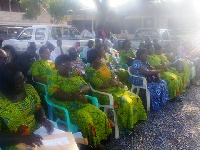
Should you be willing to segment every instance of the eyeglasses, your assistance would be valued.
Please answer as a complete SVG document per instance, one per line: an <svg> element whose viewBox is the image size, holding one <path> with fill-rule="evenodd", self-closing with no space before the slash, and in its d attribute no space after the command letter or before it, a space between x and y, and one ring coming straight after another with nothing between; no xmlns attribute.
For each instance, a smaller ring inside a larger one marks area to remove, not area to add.
<svg viewBox="0 0 200 150"><path fill-rule="evenodd" d="M70 63L64 62L66 63L61 63L62 66L71 65Z"/></svg>

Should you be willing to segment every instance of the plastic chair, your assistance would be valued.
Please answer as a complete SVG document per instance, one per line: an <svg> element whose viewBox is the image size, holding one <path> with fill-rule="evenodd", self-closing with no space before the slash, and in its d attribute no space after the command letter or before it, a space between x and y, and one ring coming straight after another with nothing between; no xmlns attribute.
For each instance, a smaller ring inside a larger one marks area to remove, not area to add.
<svg viewBox="0 0 200 150"><path fill-rule="evenodd" d="M63 123L61 124L67 125L68 129L68 131L73 132L71 133L75 133L79 130L78 129L77 125L76 125L72 123L71 123L68 110L64 107L57 105L52 102L49 94L48 93L45 95L45 99L49 107L48 106L49 118L50 120L54 120L53 115L54 117L53 112L53 108L59 109L59 110L63 111L65 115L64 114L64 118L63 120L56 116L55 115L56 119L55 120L57 121L54 121L58 124L59 123ZM87 98L92 101L92 104L97 107L98 107L98 102L97 98L90 96L86 95L86 99Z"/></svg>
<svg viewBox="0 0 200 150"><path fill-rule="evenodd" d="M71 133L75 133L79 130L78 129L77 125L76 125L72 123L71 123L68 110L64 107L57 105L52 102L49 94L47 90L47 86L45 84L38 82L34 81L34 78L33 80L35 83L43 86L45 90L45 99L48 105L48 116L49 120L54 120L53 109L53 108L58 109L64 112L65 116L64 114L64 119L62 120L58 117L56 117L55 121L58 125L58 123L63 123L61 124L67 125L68 129L68 131L73 132ZM86 98L87 98L92 101L92 104L98 108L98 99L94 97L86 95L85 94Z"/></svg>
<svg viewBox="0 0 200 150"><path fill-rule="evenodd" d="M99 108L103 107L104 108L104 112L107 116L107 113L108 109L112 109L114 114L114 118L115 128L115 139L119 139L119 127L118 126L116 113L114 107L114 103L113 96L111 94L103 92L98 91L94 89L93 88L89 83L89 85L90 87L93 92L101 94L106 95L109 97L110 105L99 105Z"/></svg>
<svg viewBox="0 0 200 150"><path fill-rule="evenodd" d="M143 84L140 86L135 85L132 83L131 91L132 93L135 88L137 89L136 94L137 95L138 95L141 88L144 89L145 89L146 93L147 105L147 111L150 111L150 93L147 86L147 81L145 77L136 76L132 74L131 73L131 67L128 67L128 70L129 76L136 78L139 78L143 80Z"/></svg>

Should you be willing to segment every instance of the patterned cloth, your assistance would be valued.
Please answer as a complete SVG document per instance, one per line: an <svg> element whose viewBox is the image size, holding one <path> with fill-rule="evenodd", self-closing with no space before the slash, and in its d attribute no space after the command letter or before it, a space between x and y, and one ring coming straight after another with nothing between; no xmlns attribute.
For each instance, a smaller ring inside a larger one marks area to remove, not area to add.
<svg viewBox="0 0 200 150"><path fill-rule="evenodd" d="M101 89L102 85L106 82L109 82L112 78L112 72L108 69L106 65L102 65L101 69L95 70L94 68L90 67L86 69L86 79L95 89L112 94L114 98L114 107L115 107L119 126L122 130L125 129L129 129L133 128L135 123L136 123L140 120L146 120L147 118L145 111L143 107L141 99L138 96L131 92L125 89L118 86L114 86L106 89ZM102 104L109 104L107 96L99 94L93 93L99 99L99 103Z"/></svg>
<svg viewBox="0 0 200 150"><path fill-rule="evenodd" d="M24 100L17 102L13 103L2 94L0 94L0 132L3 133L19 135L28 135L34 131L38 126L35 119L34 114L35 111L41 108L40 99L37 93L34 88L30 85L27 84L25 87L26 97ZM13 148L14 146L7 148Z"/></svg>
<svg viewBox="0 0 200 150"><path fill-rule="evenodd" d="M94 106L88 103L89 104L84 104L78 100L74 99L70 101L60 101L56 99L53 98L53 102L68 109L70 117L71 122L77 125L84 137L88 137L89 138L89 142L95 146L100 143L101 140L106 140L108 136L112 131L106 115L100 110ZM60 90L70 94L70 92L75 92L81 89L87 83L79 76L73 76L66 78L60 76L55 73L52 73L52 74L48 76L48 80L47 84L48 90L50 95L54 94L57 90ZM63 117L63 113L58 112L55 114L59 116L59 117Z"/></svg>
<svg viewBox="0 0 200 150"><path fill-rule="evenodd" d="M177 96L178 94L179 96L182 91L183 93L183 90L182 81L180 77L173 73L164 71L164 69L160 69L159 71L162 79L166 81L168 86L168 90L170 95L170 99L171 99ZM155 70L157 66L161 65L161 59L156 55L148 55L148 61L151 66L152 66Z"/></svg>
<svg viewBox="0 0 200 150"><path fill-rule="evenodd" d="M40 59L42 60L38 60L34 62L30 69L31 71L31 75L34 76L38 76L43 78L47 78L47 76L51 71L55 69L55 65L54 62L48 60L44 60ZM39 93L43 93L43 94L45 93L44 88L43 86L36 84L34 86Z"/></svg>
<svg viewBox="0 0 200 150"><path fill-rule="evenodd" d="M129 62L124 58L128 57L133 58L135 57L134 50L133 49L129 49L131 50L129 51L122 50L120 53L120 63L123 63L128 64Z"/></svg>
<svg viewBox="0 0 200 150"><path fill-rule="evenodd" d="M180 60L180 62L182 66L182 71L179 71L174 68L170 67L168 67L168 70L170 72L175 74L180 77L182 81L182 85L180 86L183 86L182 91L185 91L185 89L187 86L189 81L190 75L190 71L188 63L184 60L182 60L184 59ZM170 64L170 63L167 57L163 54L162 55L158 55L156 56L160 58L160 60L161 60L167 64L167 66L171 65Z"/></svg>
<svg viewBox="0 0 200 150"><path fill-rule="evenodd" d="M147 85L148 89L150 93L151 107L151 109L155 110L159 110L162 106L164 106L169 99L169 93L167 88L167 84L166 81L162 80L161 82L148 82ZM142 68L143 69L147 70L149 66L148 62L144 63L138 60L135 60L132 64L131 69L131 73L134 75L142 77L146 77L145 75L141 73L138 69ZM144 81L140 78L130 77L130 82L137 86L142 86L143 82Z"/></svg>
<svg viewBox="0 0 200 150"><path fill-rule="evenodd" d="M85 64L80 57L76 57L78 58L74 61L71 61L71 63L72 71L76 71L84 73L86 68L86 65Z"/></svg>

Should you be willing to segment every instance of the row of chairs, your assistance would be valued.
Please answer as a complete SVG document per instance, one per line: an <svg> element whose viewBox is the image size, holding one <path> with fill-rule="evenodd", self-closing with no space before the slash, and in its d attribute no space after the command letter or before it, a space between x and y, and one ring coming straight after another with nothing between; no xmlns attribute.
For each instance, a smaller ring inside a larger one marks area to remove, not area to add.
<svg viewBox="0 0 200 150"><path fill-rule="evenodd" d="M73 133L74 133L78 132L78 128L76 124L71 123L68 110L65 108L55 104L51 101L51 98L48 92L47 87L45 84L38 82L34 81L34 78L33 80L34 82L44 87L45 93L44 98L45 96L45 100L48 106L48 118L53 121L54 121L58 124L60 123L66 125L69 131ZM119 128L118 126L116 113L114 107L114 100L112 94L103 92L96 90L90 85L89 85L92 91L96 93L102 94L108 96L109 100L109 105L104 105L98 104L98 99L95 97L94 97L87 95L86 96L90 101L91 99L92 104L98 108L103 108L105 114L107 115L109 109L111 109L113 111L115 127L115 139L118 139L119 137ZM150 95L149 91L147 87L147 81L145 77L139 77L131 74L131 69L129 66L128 71L129 75L136 78L141 78L143 81L143 85L141 86L136 86L132 84L131 90L133 93L134 89L137 89L136 92L137 96L138 95L141 88L146 90L147 107L147 111L150 111ZM65 115L64 116L66 117L62 118L62 119L55 115L53 111L55 110L59 110L63 111Z"/></svg>

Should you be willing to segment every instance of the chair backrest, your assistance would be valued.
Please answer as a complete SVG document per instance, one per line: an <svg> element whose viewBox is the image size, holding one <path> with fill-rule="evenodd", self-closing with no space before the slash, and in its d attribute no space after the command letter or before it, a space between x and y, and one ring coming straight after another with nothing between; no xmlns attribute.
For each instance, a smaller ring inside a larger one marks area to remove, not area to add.
<svg viewBox="0 0 200 150"><path fill-rule="evenodd" d="M129 76L137 78L139 78L143 81L143 85L141 86L146 87L147 85L147 81L145 77L142 77L134 75L131 73L131 67L128 67L128 70Z"/></svg>

